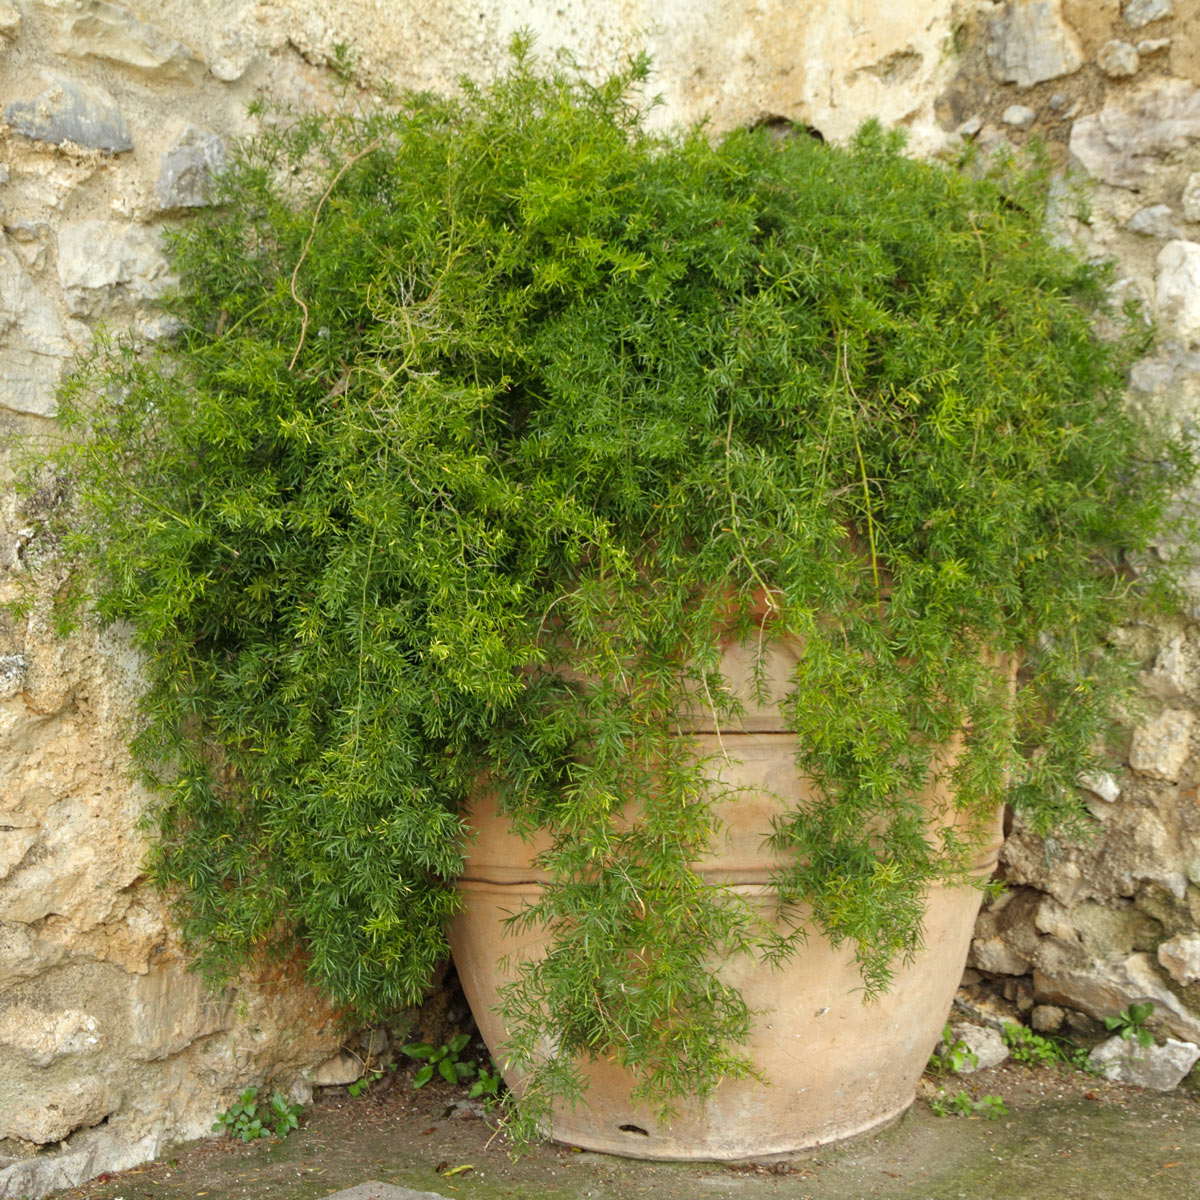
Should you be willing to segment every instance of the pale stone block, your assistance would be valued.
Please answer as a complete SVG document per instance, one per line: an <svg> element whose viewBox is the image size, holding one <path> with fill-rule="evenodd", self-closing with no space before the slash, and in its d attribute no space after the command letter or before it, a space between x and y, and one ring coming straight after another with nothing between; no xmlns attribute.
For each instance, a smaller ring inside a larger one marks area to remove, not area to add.
<svg viewBox="0 0 1200 1200"><path fill-rule="evenodd" d="M1015 83L1022 88L1073 73L1083 65L1084 57L1080 40L1063 19L1059 0L1009 0L1000 14L991 21L987 54L995 72L1002 81Z"/></svg>
<svg viewBox="0 0 1200 1200"><path fill-rule="evenodd" d="M1177 982L1186 986L1200 981L1200 934L1179 934L1158 946L1157 956L1160 963Z"/></svg>
<svg viewBox="0 0 1200 1200"><path fill-rule="evenodd" d="M1106 43L1097 53L1097 65L1104 74L1110 78L1116 79L1132 77L1137 71L1139 66L1139 55L1137 49L1130 43L1119 40L1113 40Z"/></svg>
<svg viewBox="0 0 1200 1200"><path fill-rule="evenodd" d="M1181 709L1169 709L1135 729L1130 752L1130 766L1144 776L1170 782L1178 782L1190 753L1190 738L1194 721L1192 711Z"/></svg>
<svg viewBox="0 0 1200 1200"><path fill-rule="evenodd" d="M1165 1045L1144 1047L1134 1038L1126 1039L1116 1036L1096 1047L1089 1056L1090 1064L1108 1079L1161 1092L1173 1091L1187 1075L1200 1057L1200 1045L1168 1039Z"/></svg>

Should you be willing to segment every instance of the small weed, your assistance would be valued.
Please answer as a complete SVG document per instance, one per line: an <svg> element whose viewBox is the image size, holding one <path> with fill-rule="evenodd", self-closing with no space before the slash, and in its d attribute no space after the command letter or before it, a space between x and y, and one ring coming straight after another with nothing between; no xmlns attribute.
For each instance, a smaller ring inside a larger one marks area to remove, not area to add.
<svg viewBox="0 0 1200 1200"><path fill-rule="evenodd" d="M930 1058L926 1069L932 1074L937 1075L948 1073L960 1073L967 1067L974 1069L978 1067L978 1056L960 1039L956 1039L948 1022L943 1029L941 1040Z"/></svg>
<svg viewBox="0 0 1200 1200"><path fill-rule="evenodd" d="M1087 1050L1040 1034L1022 1025L1011 1022L1005 1024L1002 1034L1013 1061L1032 1066L1053 1066L1064 1065L1087 1074L1095 1073L1089 1062Z"/></svg>
<svg viewBox="0 0 1200 1200"><path fill-rule="evenodd" d="M1147 1001L1142 1003L1135 1003L1116 1015L1104 1018L1105 1028L1126 1040L1135 1039L1143 1047L1148 1047L1154 1044L1154 1036L1146 1027L1145 1023L1154 1010L1154 1002Z"/></svg>
<svg viewBox="0 0 1200 1200"><path fill-rule="evenodd" d="M269 1103L259 1105L257 1087L249 1087L242 1094L238 1101L228 1109L218 1114L216 1122L212 1126L213 1131L226 1131L245 1142L272 1135L281 1140L298 1127L298 1117L302 1107L297 1104L290 1104L282 1093L277 1091L272 1094Z"/></svg>
<svg viewBox="0 0 1200 1200"><path fill-rule="evenodd" d="M469 1092L469 1098L478 1099L482 1098L485 1111L491 1111L499 1102L502 1079L501 1074L491 1061L487 1067L479 1067L478 1075Z"/></svg>
<svg viewBox="0 0 1200 1200"><path fill-rule="evenodd" d="M929 1107L935 1116L959 1115L966 1116L976 1115L991 1118L1008 1114L1008 1109L1002 1097L992 1094L986 1095L976 1100L963 1090L949 1096L942 1088L938 1093L928 1099Z"/></svg>
<svg viewBox="0 0 1200 1200"><path fill-rule="evenodd" d="M470 1040L468 1034L459 1034L441 1047L435 1047L429 1043L411 1043L401 1047L402 1052L425 1062L414 1075L413 1088L421 1088L431 1080L435 1071L449 1083L458 1083L470 1078L476 1073L475 1063L460 1061L459 1056Z"/></svg>
<svg viewBox="0 0 1200 1200"><path fill-rule="evenodd" d="M375 1072L366 1074L356 1081L348 1085L347 1090L348 1095L353 1098L357 1098L364 1094L371 1086L379 1081L382 1077L382 1071Z"/></svg>

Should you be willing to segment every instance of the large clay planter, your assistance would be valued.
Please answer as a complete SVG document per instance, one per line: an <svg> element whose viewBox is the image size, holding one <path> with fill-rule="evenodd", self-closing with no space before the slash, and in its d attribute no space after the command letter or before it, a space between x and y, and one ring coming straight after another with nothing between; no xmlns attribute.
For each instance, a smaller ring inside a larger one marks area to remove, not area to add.
<svg viewBox="0 0 1200 1200"><path fill-rule="evenodd" d="M724 1080L711 1097L662 1128L646 1109L630 1103L630 1078L612 1063L588 1064L586 1104L555 1112L550 1136L559 1141L599 1151L655 1159L736 1159L798 1150L869 1131L895 1120L913 1101L917 1081L941 1032L963 969L981 894L973 888L935 887L928 896L924 948L912 963L897 970L892 988L879 1000L863 1002L861 980L849 946L835 950L817 933L779 970L739 957L720 966L721 978L737 986L757 1016L748 1050L766 1080ZM514 975L514 963L542 952L544 938L536 931L509 936L503 921L533 899L545 878L530 864L539 847L515 837L488 797L481 797L471 817L476 834L460 887L465 905L451 928L451 944L460 979L482 1034L498 1064L504 1065L505 1028L497 1012L498 988ZM723 775L747 790L736 800L717 809L728 834L699 870L708 881L734 885L741 894L772 908L775 898L767 882L775 859L763 844L773 814L804 797L808 784L795 767L793 735L781 731L776 705L751 711L741 731L695 731L701 753L727 753L734 763ZM999 847L998 822L975 867L980 877L991 875ZM926 797L932 824L954 820L944 794ZM735 654L723 664L727 677L741 674ZM519 1092L521 1080L506 1073L506 1082Z"/></svg>

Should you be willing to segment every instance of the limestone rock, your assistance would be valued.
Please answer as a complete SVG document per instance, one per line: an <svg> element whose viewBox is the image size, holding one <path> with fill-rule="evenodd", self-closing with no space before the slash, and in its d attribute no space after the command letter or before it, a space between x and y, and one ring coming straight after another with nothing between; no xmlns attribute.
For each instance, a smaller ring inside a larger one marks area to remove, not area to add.
<svg viewBox="0 0 1200 1200"><path fill-rule="evenodd" d="M1104 74L1110 78L1116 79L1132 77L1137 71L1139 66L1139 55L1137 49L1130 43L1120 40L1111 40L1101 47L1096 58L1097 65Z"/></svg>
<svg viewBox="0 0 1200 1200"><path fill-rule="evenodd" d="M0 245L0 407L43 417L53 416L57 410L55 390L71 350L58 310L51 300L41 292L14 253L6 246Z"/></svg>
<svg viewBox="0 0 1200 1200"><path fill-rule="evenodd" d="M1146 57L1171 48L1172 40L1169 36L1164 38L1146 39L1140 40L1136 47L1140 56Z"/></svg>
<svg viewBox="0 0 1200 1200"><path fill-rule="evenodd" d="M1093 772L1080 777L1078 781L1079 786L1085 789L1107 804L1115 803L1121 793L1120 786L1112 775L1106 772Z"/></svg>
<svg viewBox="0 0 1200 1200"><path fill-rule="evenodd" d="M157 1134L151 1134L130 1143L111 1136L100 1139L83 1130L72 1138L69 1150L20 1159L0 1169L0 1197L40 1197L60 1189L74 1187L87 1181L101 1171L117 1172L135 1167L153 1159L160 1149L161 1140Z"/></svg>
<svg viewBox="0 0 1200 1200"><path fill-rule="evenodd" d="M9 4L0 2L0 35L12 39L17 35L21 22L21 14Z"/></svg>
<svg viewBox="0 0 1200 1200"><path fill-rule="evenodd" d="M1184 652L1184 638L1177 635L1160 650L1152 670L1141 675L1140 682L1144 688L1160 698L1169 701L1185 698L1188 690L1187 669Z"/></svg>
<svg viewBox="0 0 1200 1200"><path fill-rule="evenodd" d="M65 951L40 937L25 923L0 921L0 992L6 992L14 985L25 980L37 977L57 965L65 955Z"/></svg>
<svg viewBox="0 0 1200 1200"><path fill-rule="evenodd" d="M69 1009L46 1012L23 1003L16 1003L0 1012L0 1045L6 1045L19 1053L35 1067L45 1067L64 1056L100 1050L104 1042L100 1025L95 1017L80 1010Z"/></svg>
<svg viewBox="0 0 1200 1200"><path fill-rule="evenodd" d="M997 77L1004 82L1012 82L1023 88L1075 72L1083 65L1084 57L1079 39L1063 19L1059 0L1008 0L1001 14L992 20L987 54Z"/></svg>
<svg viewBox="0 0 1200 1200"><path fill-rule="evenodd" d="M321 1087L347 1085L360 1079L363 1074L363 1062L358 1056L347 1050L342 1050L328 1059L315 1069L312 1078L312 1085Z"/></svg>
<svg viewBox="0 0 1200 1200"><path fill-rule="evenodd" d="M1140 774L1155 779L1171 782L1179 781L1190 753L1190 738L1194 721L1192 711L1184 709L1169 709L1135 729L1129 759L1131 767ZM1196 269L1200 273L1200 246L1196 246ZM1200 291L1197 291L1196 302L1200 306ZM1200 322L1200 307L1196 316Z"/></svg>
<svg viewBox="0 0 1200 1200"><path fill-rule="evenodd" d="M1131 28L1140 28L1154 21L1167 18L1173 15L1173 5L1172 0L1129 0L1124 9L1123 15L1126 22Z"/></svg>
<svg viewBox="0 0 1200 1200"><path fill-rule="evenodd" d="M215 133L202 131L190 124L171 144L162 155L157 190L160 209L201 207L210 203L210 195L214 179L226 166L226 151L224 139Z"/></svg>
<svg viewBox="0 0 1200 1200"><path fill-rule="evenodd" d="M1153 1001L1155 1008L1149 1022L1158 1031L1200 1044L1200 1021L1161 980L1149 954L1139 953L1124 959L1097 961L1075 948L1046 939L1033 974L1035 998L1038 1003L1078 1010L1097 1020L1125 1009L1133 1002Z"/></svg>
<svg viewBox="0 0 1200 1200"><path fill-rule="evenodd" d="M20 690L28 668L28 663L24 654L5 654L0 656L0 699L16 694Z"/></svg>
<svg viewBox="0 0 1200 1200"><path fill-rule="evenodd" d="M197 1039L230 1029L233 1021L232 994L214 995L196 975L174 967L133 978L130 992L129 1041L124 1048L132 1057L145 1061L159 1060L177 1054Z"/></svg>
<svg viewBox="0 0 1200 1200"><path fill-rule="evenodd" d="M1141 1046L1135 1038L1125 1039L1117 1036L1109 1039L1093 1050L1089 1056L1089 1062L1099 1073L1111 1080L1162 1092L1175 1089L1200 1058L1200 1045L1170 1039L1163 1045Z"/></svg>
<svg viewBox="0 0 1200 1200"><path fill-rule="evenodd" d="M978 1070L989 1069L1000 1064L1008 1058L1010 1053L1000 1033L991 1028L966 1022L952 1022L951 1027L952 1037L964 1045L977 1060L974 1064L968 1062L956 1072L961 1075L971 1074Z"/></svg>
<svg viewBox="0 0 1200 1200"><path fill-rule="evenodd" d="M1043 1033L1055 1033L1061 1029L1066 1019L1066 1012L1062 1008L1051 1005L1036 1005L1032 1010L1030 1016L1031 1025L1034 1030Z"/></svg>
<svg viewBox="0 0 1200 1200"><path fill-rule="evenodd" d="M1181 199L1181 206L1184 219L1191 222L1200 222L1200 172L1194 172L1189 175L1183 188Z"/></svg>
<svg viewBox="0 0 1200 1200"><path fill-rule="evenodd" d="M195 82L204 74L205 66L194 52L153 25L143 21L127 10L106 0L91 0L69 22L63 44L64 51L73 57L108 62L163 82Z"/></svg>
<svg viewBox="0 0 1200 1200"><path fill-rule="evenodd" d="M114 97L101 86L52 75L50 85L31 101L14 101L5 108L5 119L16 132L35 140L57 145L68 142L114 154L132 150L133 144L128 128Z"/></svg>
<svg viewBox="0 0 1200 1200"><path fill-rule="evenodd" d="M1021 129L1028 129L1033 123L1036 118L1036 113L1034 109L1021 105L1011 105L1004 110L1001 117L1002 123Z"/></svg>
<svg viewBox="0 0 1200 1200"><path fill-rule="evenodd" d="M43 1145L60 1141L75 1130L96 1125L115 1110L118 1100L107 1085L95 1078L79 1077L62 1086L31 1094L6 1107L0 1118L0 1137L13 1137Z"/></svg>
<svg viewBox="0 0 1200 1200"><path fill-rule="evenodd" d="M1173 151L1184 150L1200 138L1200 90L1186 80L1177 78L1155 78L1112 100L1098 113L1081 118L1073 124L1069 141L1070 151L1086 171L1103 182L1122 187L1139 188L1159 165L1162 158Z"/></svg>
<svg viewBox="0 0 1200 1200"><path fill-rule="evenodd" d="M981 911L978 919L969 959L970 965L991 974L1020 975L1029 971L1036 953L1039 940L1033 917L1040 899L1039 894L1031 889L1015 889L1004 894Z"/></svg>
<svg viewBox="0 0 1200 1200"><path fill-rule="evenodd" d="M77 315L94 316L104 309L119 305L150 301L161 295L172 281L155 232L142 226L96 220L84 220L65 223L58 232L58 272L68 310Z"/></svg>
<svg viewBox="0 0 1200 1200"><path fill-rule="evenodd" d="M1088 900L1067 907L1048 895L1040 900L1034 919L1037 930L1063 943L1078 945L1089 957L1098 960L1118 954L1124 955L1149 948L1162 933L1159 924L1135 907L1131 901L1114 899L1104 903ZM1040 958L1040 942L1032 957Z"/></svg>
<svg viewBox="0 0 1200 1200"><path fill-rule="evenodd" d="M1179 934L1160 945L1156 953L1160 963L1177 982L1186 986L1200 981L1200 934Z"/></svg>

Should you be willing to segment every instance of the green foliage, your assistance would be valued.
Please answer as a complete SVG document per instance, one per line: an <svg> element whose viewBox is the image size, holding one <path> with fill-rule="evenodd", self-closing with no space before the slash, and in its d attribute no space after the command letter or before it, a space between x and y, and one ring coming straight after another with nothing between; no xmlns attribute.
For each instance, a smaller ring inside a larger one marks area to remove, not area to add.
<svg viewBox="0 0 1200 1200"><path fill-rule="evenodd" d="M931 1056L926 1069L929 1073L937 1075L945 1073L957 1074L967 1067L976 1068L978 1064L978 1057L962 1040L955 1037L949 1022L943 1028L941 1040Z"/></svg>
<svg viewBox="0 0 1200 1200"><path fill-rule="evenodd" d="M1132 1004L1114 1016L1103 1018L1105 1027L1111 1032L1116 1032L1125 1040L1136 1039L1142 1047L1148 1047L1154 1044L1154 1036L1146 1026L1146 1022L1153 1012L1155 1006L1152 1001Z"/></svg>
<svg viewBox="0 0 1200 1200"><path fill-rule="evenodd" d="M400 1047L403 1053L423 1061L422 1065L414 1075L413 1088L421 1088L432 1079L435 1071L447 1082L456 1084L472 1077L476 1070L475 1063L460 1060L459 1056L470 1040L468 1034L458 1034L447 1044L437 1047L429 1043L411 1043Z"/></svg>
<svg viewBox="0 0 1200 1200"><path fill-rule="evenodd" d="M298 1127L298 1116L302 1110L300 1105L289 1103L284 1095L277 1091L273 1093L268 1104L260 1105L257 1100L257 1088L249 1087L242 1094L238 1101L227 1110L220 1113L212 1127L213 1131L226 1131L245 1142L272 1136L281 1139Z"/></svg>
<svg viewBox="0 0 1200 1200"><path fill-rule="evenodd" d="M486 88L465 82L458 98L406 95L385 111L274 115L237 150L211 210L170 235L178 337L154 348L105 341L64 389L62 548L81 568L59 595L64 622L86 600L103 622L129 622L150 674L133 752L158 799L152 869L206 971L226 976L263 950L301 955L311 980L364 1019L417 1000L441 957L464 853L462 807L486 777L519 830L548 830L550 886L514 923L545 927L552 944L504 993L527 1125L580 1089L579 1061L614 1057L661 1111L754 1068L743 1051L751 1014L711 965L742 953L780 959L815 930L854 949L868 997L920 946L924 898L933 883L962 879L970 837L929 837L921 796L949 784L963 814L988 814L1005 794L1039 828L1086 820L1074 782L1095 767L1131 674L1105 643L1114 625L1169 599L1169 571L1151 551L1173 491L1194 477L1192 450L1121 404L1126 368L1143 332L1104 342L1092 332L1108 274L1042 239L1042 182L1009 167L965 173L904 157L901 137L870 124L845 148L758 131L654 133L646 122L644 59L598 84L537 62L521 43L510 71ZM705 886L694 869L715 840L714 803L735 798L678 730L677 713L700 694L724 723L739 716L717 667L727 638L804 641L786 712L814 797L764 832L790 862L777 879L785 932L770 930L732 888ZM1022 667L1015 695L1003 662Z"/></svg>
<svg viewBox="0 0 1200 1200"><path fill-rule="evenodd" d="M500 1072L493 1062L489 1061L489 1065L478 1067L478 1077L472 1084L469 1093L470 1099L482 1099L485 1111L492 1111L500 1101L503 1082Z"/></svg>
<svg viewBox="0 0 1200 1200"><path fill-rule="evenodd" d="M358 1098L366 1093L374 1083L378 1082L382 1077L382 1072L378 1071L366 1074L347 1086L347 1094L352 1098Z"/></svg>
<svg viewBox="0 0 1200 1200"><path fill-rule="evenodd" d="M1055 1038L1047 1037L1015 1022L1007 1022L1003 1027L1002 1036L1013 1061L1032 1066L1067 1066L1088 1074L1096 1073L1090 1063L1087 1050Z"/></svg>
<svg viewBox="0 0 1200 1200"><path fill-rule="evenodd" d="M935 1116L959 1115L966 1116L978 1115L990 1118L1008 1114L1008 1110L1003 1098L997 1095L991 1094L975 1099L966 1091L961 1090L949 1096L943 1088L928 1099L929 1107Z"/></svg>

